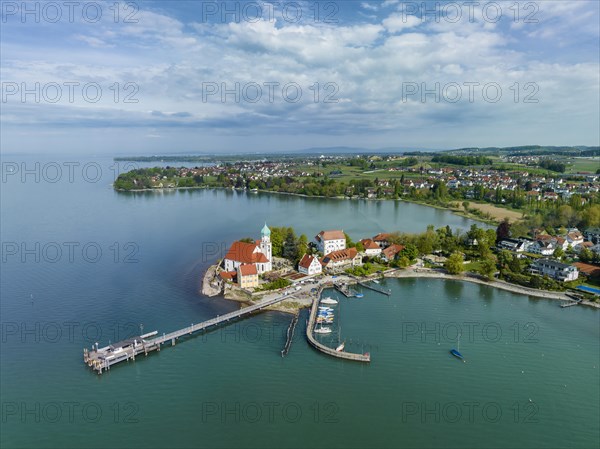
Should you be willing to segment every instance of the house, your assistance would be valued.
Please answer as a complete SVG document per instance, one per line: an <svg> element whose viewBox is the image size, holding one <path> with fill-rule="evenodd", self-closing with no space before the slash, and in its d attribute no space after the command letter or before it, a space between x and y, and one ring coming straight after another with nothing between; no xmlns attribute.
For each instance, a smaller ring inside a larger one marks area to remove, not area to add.
<svg viewBox="0 0 600 449"><path fill-rule="evenodd" d="M251 264L256 266L259 275L272 270L272 245L270 239L271 232L266 223L261 231L261 240L251 243L237 241L232 244L224 259L224 270L228 272L236 272L239 266L245 264Z"/></svg>
<svg viewBox="0 0 600 449"><path fill-rule="evenodd" d="M573 250L577 252L578 253L584 250L585 249L589 249L591 250L594 246L595 245L591 242L589 241L585 241L573 247Z"/></svg>
<svg viewBox="0 0 600 449"><path fill-rule="evenodd" d="M557 247L555 242L551 240L538 240L528 247L527 251L535 254L539 254L545 256L549 256L553 255Z"/></svg>
<svg viewBox="0 0 600 449"><path fill-rule="evenodd" d="M588 278L593 278L600 279L600 266L585 263L581 262L577 262L573 264L580 272L584 276Z"/></svg>
<svg viewBox="0 0 600 449"><path fill-rule="evenodd" d="M567 233L566 238L569 246L570 244L573 248L578 245L584 242L584 238L582 234L577 230L571 230L571 231Z"/></svg>
<svg viewBox="0 0 600 449"><path fill-rule="evenodd" d="M393 244L383 250L381 256L382 259L387 262L390 262L395 259L396 255L400 252L405 248L403 245Z"/></svg>
<svg viewBox="0 0 600 449"><path fill-rule="evenodd" d="M321 231L315 238L318 250L322 252L325 256L326 255L332 252L346 249L346 238L343 230L330 230L328 231Z"/></svg>
<svg viewBox="0 0 600 449"><path fill-rule="evenodd" d="M372 240L376 243L382 248L385 248L390 245L389 240L391 234L387 233L380 233L375 236L374 236Z"/></svg>
<svg viewBox="0 0 600 449"><path fill-rule="evenodd" d="M322 266L319 260L316 256L305 254L299 263L298 268L299 272L310 276L322 273Z"/></svg>
<svg viewBox="0 0 600 449"><path fill-rule="evenodd" d="M248 289L258 287L259 283L258 271L256 265L252 264L243 264L238 266L237 271L237 281L239 286L244 289Z"/></svg>
<svg viewBox="0 0 600 449"><path fill-rule="evenodd" d="M334 251L328 254L321 259L321 263L323 267L330 270L340 268L362 265L362 258L356 249L357 248L350 248L346 249Z"/></svg>
<svg viewBox="0 0 600 449"><path fill-rule="evenodd" d="M528 246L526 241L522 239L514 239L508 238L501 240L498 244L498 248L514 252L520 253L525 252L527 246Z"/></svg>
<svg viewBox="0 0 600 449"><path fill-rule="evenodd" d="M364 239L359 242L363 245L365 255L372 257L375 257L380 255L382 251L381 247L375 242L371 239Z"/></svg>
<svg viewBox="0 0 600 449"><path fill-rule="evenodd" d="M600 228L587 228L584 232L585 239L592 242L596 244L600 243Z"/></svg>
<svg viewBox="0 0 600 449"><path fill-rule="evenodd" d="M578 278L579 272L575 266L565 264L555 260L545 258L539 259L533 262L530 268L531 273L549 277L561 282L566 282L575 280Z"/></svg>

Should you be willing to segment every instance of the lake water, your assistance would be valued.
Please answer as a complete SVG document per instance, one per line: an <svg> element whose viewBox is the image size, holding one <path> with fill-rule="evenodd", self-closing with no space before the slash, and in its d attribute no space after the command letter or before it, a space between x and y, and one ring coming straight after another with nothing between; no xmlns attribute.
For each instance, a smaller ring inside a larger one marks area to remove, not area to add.
<svg viewBox="0 0 600 449"><path fill-rule="evenodd" d="M341 201L215 190L196 190L126 194L114 192L110 185L116 172L129 167L102 158L85 160L3 156L1 235L2 239L0 384L2 407L0 447L310 447L597 447L599 443L600 359L598 311L579 307L560 309L554 301L533 299L472 284L435 280L387 280L391 298L367 291L362 299L342 299L337 314L342 326L323 340L332 346L343 339L349 351L371 351L372 364L364 365L332 359L314 351L305 341L303 313L288 357L280 357L290 316L273 312L260 314L117 367L98 377L82 363L82 349L98 341L101 346L143 331L168 332L235 309L237 305L218 298L207 299L198 293L203 270L236 238L257 236L264 222L274 226L291 226L310 237L325 228L342 228L356 240L384 231L421 232L428 225L468 228L472 222L444 211L401 202ZM461 332L460 350L468 360L464 364L448 355Z"/></svg>

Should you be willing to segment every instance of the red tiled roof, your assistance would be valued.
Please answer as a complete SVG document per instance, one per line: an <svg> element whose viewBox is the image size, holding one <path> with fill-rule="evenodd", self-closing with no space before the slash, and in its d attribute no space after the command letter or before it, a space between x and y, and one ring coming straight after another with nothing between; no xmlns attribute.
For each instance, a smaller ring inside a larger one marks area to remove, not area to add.
<svg viewBox="0 0 600 449"><path fill-rule="evenodd" d="M387 240L390 236L390 234L388 233L380 233L375 236L374 236L372 240L377 241L383 241Z"/></svg>
<svg viewBox="0 0 600 449"><path fill-rule="evenodd" d="M317 236L317 238L323 241L326 240L332 240L345 239L345 235L343 231L341 230L329 230L327 231L321 231Z"/></svg>
<svg viewBox="0 0 600 449"><path fill-rule="evenodd" d="M314 256L307 254L305 254L299 263L299 267L302 267L308 269L315 258Z"/></svg>
<svg viewBox="0 0 600 449"><path fill-rule="evenodd" d="M401 251L405 248L403 245L393 244L387 248L382 251L384 255L385 255L387 259L392 259L397 253Z"/></svg>
<svg viewBox="0 0 600 449"><path fill-rule="evenodd" d="M370 249L379 249L379 245L376 243L371 239L364 239L360 241L362 244L365 250Z"/></svg>
<svg viewBox="0 0 600 449"><path fill-rule="evenodd" d="M225 257L227 259L243 263L244 264L264 263L269 262L267 258L263 253L259 252L254 252L258 246L256 244L236 241L231 246Z"/></svg>
<svg viewBox="0 0 600 449"><path fill-rule="evenodd" d="M258 273L255 265L251 264L244 264L246 265L241 265L239 266L239 270L242 276L257 275Z"/></svg>
<svg viewBox="0 0 600 449"><path fill-rule="evenodd" d="M226 271L221 271L219 274L219 276L223 279L227 280L231 280L235 278L237 274L238 273L234 271L230 272Z"/></svg>
<svg viewBox="0 0 600 449"><path fill-rule="evenodd" d="M577 262L572 265L579 269L580 272L588 276L595 277L600 277L600 267L598 266L585 263L581 262Z"/></svg>
<svg viewBox="0 0 600 449"><path fill-rule="evenodd" d="M334 251L328 254L323 257L322 262L326 264L332 261L340 261L349 259L353 259L358 253L356 248L349 248L347 249Z"/></svg>

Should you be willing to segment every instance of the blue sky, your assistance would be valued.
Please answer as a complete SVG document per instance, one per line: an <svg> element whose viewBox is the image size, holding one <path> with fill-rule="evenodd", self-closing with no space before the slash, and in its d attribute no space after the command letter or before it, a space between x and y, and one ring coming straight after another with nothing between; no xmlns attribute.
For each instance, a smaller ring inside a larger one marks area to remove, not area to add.
<svg viewBox="0 0 600 449"><path fill-rule="evenodd" d="M207 152L275 152L314 147L347 146L375 149L388 148L443 149L469 146L550 145L599 145L600 135L599 1L483 2L427 2L408 2L390 1L284 2L271 6L264 2L141 1L126 3L92 2L70 7L64 2L29 2L31 14L21 10L22 2L1 1L2 152L53 152L153 154Z"/></svg>

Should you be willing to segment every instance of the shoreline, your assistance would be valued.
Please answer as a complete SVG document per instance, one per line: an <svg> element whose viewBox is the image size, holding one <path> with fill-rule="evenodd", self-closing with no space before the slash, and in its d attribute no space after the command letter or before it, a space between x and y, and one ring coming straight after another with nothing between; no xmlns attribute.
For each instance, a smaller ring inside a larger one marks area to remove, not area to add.
<svg viewBox="0 0 600 449"><path fill-rule="evenodd" d="M366 201L378 201L387 202L395 201L404 202L446 211L466 219L477 221L489 225L498 225L501 220L488 219L470 214L460 209L431 204L416 200L401 198L370 198L350 197L342 196L330 197L319 195L308 195L299 193L287 192L283 192L259 189L255 191L245 189L222 187L212 187L197 186L193 187L151 188L125 190L123 189L113 189L119 193L138 192L157 192L187 190L225 190L252 193L262 193L284 195L295 196L303 198L313 198L346 201L346 200L355 201L361 200Z"/></svg>
<svg viewBox="0 0 600 449"><path fill-rule="evenodd" d="M404 269L394 269L386 271L383 275L384 278L395 279L411 279L425 278L468 282L502 290L515 294L543 299L548 299L556 301L567 301L571 299L563 292L544 290L539 290L513 284L500 280L486 281L476 275L469 273L462 275L451 275L447 273L426 268L408 268ZM275 311L292 314L298 314L300 310L312 307L313 295L308 292L300 292L298 297L291 295L290 299L265 309L266 310ZM219 296L223 299L240 303L240 307L245 307L255 300L261 300L270 294L276 294L281 292L269 292L254 298L241 290L229 287L219 294L213 296ZM354 285L360 281L370 282L374 279L381 278L381 275L371 275L359 278L348 276L347 283ZM320 279L317 296L325 288L331 287L331 280L325 277ZM600 303L583 300L579 305L600 309ZM208 279L205 272L204 279ZM214 265L206 271L213 269Z"/></svg>
<svg viewBox="0 0 600 449"><path fill-rule="evenodd" d="M540 290L529 288L499 280L490 281L486 281L468 273L464 275L453 275L425 268L419 268L417 269L410 268L402 270L398 270L383 275L387 278L405 279L424 278L463 281L495 288L517 294L526 296L563 301L571 300L564 292L560 292L545 290ZM586 301L582 301L580 305L600 309L600 303Z"/></svg>

